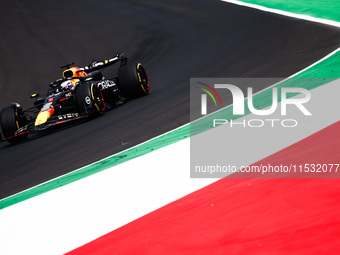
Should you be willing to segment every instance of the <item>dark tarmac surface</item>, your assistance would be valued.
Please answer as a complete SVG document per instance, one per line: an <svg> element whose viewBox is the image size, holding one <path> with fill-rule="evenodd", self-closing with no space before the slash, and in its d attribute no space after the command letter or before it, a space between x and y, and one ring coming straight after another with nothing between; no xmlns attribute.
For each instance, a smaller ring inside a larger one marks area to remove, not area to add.
<svg viewBox="0 0 340 255"><path fill-rule="evenodd" d="M147 70L151 83L150 95L130 102L94 120L54 132L14 146L4 143L0 143L0 198L3 198L133 146L189 122L189 77L266 77L271 78L286 77L304 68L323 57L340 46L340 29L266 13L213 0L174 0L170 1L158 0L135 1L131 0L111 1L107 0L91 1L43 1L7 0L0 3L1 36L0 45L0 108L14 101L28 107L32 103L28 96L33 92L46 93L49 83L61 77L61 65L74 60L78 66L88 65L93 59L101 60L109 58L124 51L130 62L142 62ZM104 71L105 76L116 75L115 68ZM257 86L256 91L264 88Z"/></svg>

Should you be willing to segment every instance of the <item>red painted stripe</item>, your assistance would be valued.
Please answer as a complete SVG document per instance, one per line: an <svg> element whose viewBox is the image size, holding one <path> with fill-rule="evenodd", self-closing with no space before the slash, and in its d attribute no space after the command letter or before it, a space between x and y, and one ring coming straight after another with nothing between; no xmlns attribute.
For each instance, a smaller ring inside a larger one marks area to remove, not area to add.
<svg viewBox="0 0 340 255"><path fill-rule="evenodd" d="M333 178L324 179L306 178L279 178L275 179L263 178L229 178L220 180L202 189L153 212L69 253L72 254L225 254L340 254L340 247L338 243L340 232L340 180ZM340 163L340 122L339 122L259 162L265 164L291 163L295 164L308 163Z"/></svg>

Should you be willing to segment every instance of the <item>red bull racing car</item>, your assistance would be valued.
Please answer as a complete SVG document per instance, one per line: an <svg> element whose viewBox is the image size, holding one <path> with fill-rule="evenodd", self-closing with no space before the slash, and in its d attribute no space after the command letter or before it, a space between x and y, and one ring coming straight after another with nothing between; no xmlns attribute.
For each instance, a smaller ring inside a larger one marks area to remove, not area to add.
<svg viewBox="0 0 340 255"><path fill-rule="evenodd" d="M94 61L89 65L81 68L73 67L74 63L67 64L61 67L67 69L63 71L63 78L55 81L50 84L46 97L39 97L39 94L33 94L30 98L35 99L33 107L25 110L17 103L13 103L9 106L3 109L0 114L0 124L2 132L2 139L11 143L17 143L27 139L29 134L40 131L59 124L64 123L83 118L92 118L120 105L131 99L149 94L149 81L145 69L141 63L133 64L127 64L127 58L122 55L118 55L108 60L100 61ZM99 70L112 65L119 62L118 76L107 80Z"/></svg>

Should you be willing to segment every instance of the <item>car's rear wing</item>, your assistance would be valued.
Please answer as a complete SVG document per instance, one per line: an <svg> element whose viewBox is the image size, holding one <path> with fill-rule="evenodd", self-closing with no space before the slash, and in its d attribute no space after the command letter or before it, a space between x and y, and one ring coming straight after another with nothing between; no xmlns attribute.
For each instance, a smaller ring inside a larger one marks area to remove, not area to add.
<svg viewBox="0 0 340 255"><path fill-rule="evenodd" d="M122 66L127 64L127 58L123 55L125 54L119 54L121 55L116 55L116 56L110 59L101 61L95 61L95 60L89 65L82 68L80 68L80 71L90 72L104 68L114 64L120 61Z"/></svg>

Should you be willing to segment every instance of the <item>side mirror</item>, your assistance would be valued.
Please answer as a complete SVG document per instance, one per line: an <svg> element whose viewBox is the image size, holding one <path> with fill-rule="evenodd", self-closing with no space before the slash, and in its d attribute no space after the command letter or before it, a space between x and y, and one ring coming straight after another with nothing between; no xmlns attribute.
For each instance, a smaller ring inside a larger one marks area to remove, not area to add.
<svg viewBox="0 0 340 255"><path fill-rule="evenodd" d="M31 99L36 98L40 95L37 93L36 94L32 94L30 97Z"/></svg>

